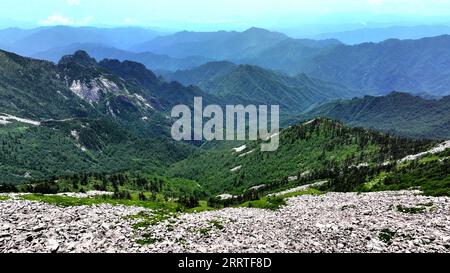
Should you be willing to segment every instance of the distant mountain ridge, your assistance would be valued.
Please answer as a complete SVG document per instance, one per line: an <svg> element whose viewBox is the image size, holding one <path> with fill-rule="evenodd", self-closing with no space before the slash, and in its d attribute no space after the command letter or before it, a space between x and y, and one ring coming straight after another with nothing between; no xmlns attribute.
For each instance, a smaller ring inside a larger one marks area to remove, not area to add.
<svg viewBox="0 0 450 273"><path fill-rule="evenodd" d="M406 93L394 92L387 96L379 97L375 97L367 96L363 98L333 102L320 106L307 113L300 115L299 118L304 120L316 117L327 117L339 120L352 126L357 126L379 130L403 136L418 138L450 139L450 96L437 100L427 100L420 97L411 95Z"/></svg>
<svg viewBox="0 0 450 273"><path fill-rule="evenodd" d="M236 104L241 104L245 103L254 104L259 104L280 105L281 112L288 113L300 113L314 106L334 99L343 98L350 98L361 95L361 92L347 88L341 85L312 78L302 74L292 77L285 74L255 66L249 65L239 65L229 62L224 61L222 62L212 62L193 69L171 73L166 73L164 77L170 80L175 80L187 85L196 85L210 94L224 98L228 102Z"/></svg>
<svg viewBox="0 0 450 273"><path fill-rule="evenodd" d="M375 28L364 28L353 30L340 32L326 33L318 35L312 37L315 39L327 39L332 38L337 39L346 44L354 45L369 42L375 42L375 43L390 39L421 39L421 38L438 36L446 34L450 34L450 26L446 25L419 25L415 26L395 26Z"/></svg>
<svg viewBox="0 0 450 273"><path fill-rule="evenodd" d="M293 39L286 36L280 36L272 32L260 30L253 30L251 38L246 36L246 32L238 33L219 32L215 33L195 33L185 32L159 38L149 42L141 49L156 50L160 53L177 56L187 56L193 53L219 61L224 60L239 64L248 64L279 71L293 75L304 73L310 76L324 80L339 83L350 87L354 89L367 90L380 94L386 94L395 90L417 93L428 93L433 96L445 96L450 94L449 82L450 76L450 35L445 35L414 40L405 40L391 39L376 43L364 43L351 46L343 44L336 40L317 40ZM230 48L227 44L246 44L238 43L239 39L254 41L270 41L259 46L257 44L249 50L243 46Z"/></svg>
<svg viewBox="0 0 450 273"><path fill-rule="evenodd" d="M7 47L7 49L21 55L30 56L39 52L47 51L52 48L57 48L70 45L76 43L91 43L104 44L110 47L114 47L122 49L126 49L135 44L156 37L162 33L150 29L126 27L122 28L105 28L83 27L55 26L53 27L42 27L28 30L15 28L0 30L0 43Z"/></svg>
<svg viewBox="0 0 450 273"><path fill-rule="evenodd" d="M32 58L47 60L56 62L65 55L70 54L78 50L82 50L85 51L98 60L109 59L116 59L122 61L128 60L138 62L144 64L148 69L155 70L163 70L174 71L180 69L187 69L195 67L210 61L207 58L199 56L195 56L183 58L175 58L165 55L160 55L149 52L136 53L129 51L116 48L101 44L88 44L76 43L65 46L54 48L45 51L32 54Z"/></svg>
<svg viewBox="0 0 450 273"><path fill-rule="evenodd" d="M185 31L166 36L159 37L142 44L132 47L132 50L139 52L149 51L155 53L168 55L174 57L202 56L215 61L220 61L225 60L241 64L252 64L285 71L296 64L288 64L293 61L297 64L316 55L328 48L341 44L342 43L334 39L330 39L318 41L310 39L293 39L281 33L268 31L268 30L257 28L251 28L242 32L227 32L223 31L215 32L189 32Z"/></svg>
<svg viewBox="0 0 450 273"><path fill-rule="evenodd" d="M421 92L426 92L436 96L450 95L450 34L436 37L426 38L418 40L397 40L393 39L378 43L366 43L353 46L340 45L321 55L315 57L303 67L302 71L309 75L331 81L338 82L353 88L373 90L385 94L396 90L416 93Z"/></svg>
<svg viewBox="0 0 450 273"><path fill-rule="evenodd" d="M131 49L137 52L144 52L148 51L158 54L163 54L180 58L191 56L202 56L218 60L225 59L231 59L239 55L250 54L256 54L260 51L288 38L287 36L281 33L273 32L257 28L252 28L242 32L228 32L224 31L212 32L191 32L185 31L176 33L172 35L159 37L141 44L135 45Z"/></svg>
<svg viewBox="0 0 450 273"><path fill-rule="evenodd" d="M0 30L0 45L13 52L25 52L27 56L55 61L64 55L79 49L84 49L99 60L104 58L136 61L144 64L150 69L164 72L190 69L212 61L228 61L238 64L248 64L283 72L293 76L301 73L327 81L339 83L354 89L367 90L377 94L386 94L395 90L418 94L423 93L438 97L449 95L450 35L444 35L413 40L390 39L377 43L364 43L351 46L343 44L337 39L318 40L304 39L293 39L281 33L257 28L252 28L242 32L229 31L207 32L191 32L185 31L163 36L151 30L134 28L112 29L58 27L48 27L29 30L12 29ZM411 29L422 29L422 33L442 33L448 27L442 26L418 26ZM403 27L392 29L398 33ZM130 47L137 52L130 52Z"/></svg>

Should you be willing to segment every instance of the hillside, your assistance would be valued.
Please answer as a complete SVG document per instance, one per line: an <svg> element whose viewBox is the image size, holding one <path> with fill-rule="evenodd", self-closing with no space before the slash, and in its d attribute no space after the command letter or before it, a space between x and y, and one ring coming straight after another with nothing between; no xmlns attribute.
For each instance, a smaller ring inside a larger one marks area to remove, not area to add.
<svg viewBox="0 0 450 273"><path fill-rule="evenodd" d="M166 72L161 74L162 77L166 79L171 81L175 80L185 85L207 86L209 82L213 81L217 78L225 75L236 69L237 65L231 62L227 61L217 61L213 62L209 62L194 68L183 70L178 70L174 72Z"/></svg>
<svg viewBox="0 0 450 273"><path fill-rule="evenodd" d="M150 100L156 102L156 107L165 112L170 112L173 106L181 104L192 106L194 101L194 97L202 97L204 102L210 104L222 104L221 99L205 92L199 88L194 86L190 86L186 87L176 81L166 82L159 78L150 70L149 70L142 64L130 61L125 61L121 62L117 60L105 59L99 63L99 66L111 72L128 81L133 82L145 88L146 92L152 96Z"/></svg>
<svg viewBox="0 0 450 273"><path fill-rule="evenodd" d="M346 85L353 88L373 90L384 94L396 90L416 93L425 92L438 96L450 95L449 83L450 43L450 35L441 36L416 40L399 40L393 39L378 43L366 43L353 46L340 45L329 51L314 58L309 62L305 64L301 71L309 75Z"/></svg>
<svg viewBox="0 0 450 273"><path fill-rule="evenodd" d="M226 148L203 151L191 156L187 159L173 165L169 171L169 176L181 177L197 181L208 190L214 194L230 193L237 194L254 186L273 183L288 183L288 177L296 177L294 180L304 176L312 180L319 178L328 178L322 176L333 169L342 166L365 164L380 164L390 160L400 159L409 154L414 154L418 151L422 151L431 144L425 141L415 141L393 137L364 129L350 128L336 122L325 119L317 119L310 122L293 126L282 131L280 137L280 147L276 152L266 153L260 151L260 146L256 143L249 143L237 149Z"/></svg>
<svg viewBox="0 0 450 273"><path fill-rule="evenodd" d="M57 119L62 119L77 116L85 116L93 114L96 111L85 101L84 101L71 91L63 81L58 79L59 68L48 62L38 61L21 57L17 55L0 50L0 112L4 114L17 115L24 118Z"/></svg>
<svg viewBox="0 0 450 273"><path fill-rule="evenodd" d="M227 103L240 104L259 104L280 105L280 108L283 113L300 113L318 104L338 98L350 98L361 95L361 92L349 89L341 85L320 80L301 74L295 77L291 77L285 74L255 66L247 65L238 65L225 61L223 62L212 62L193 69L164 74L165 78L182 82L187 85L197 85L203 90L209 93L223 98Z"/></svg>
<svg viewBox="0 0 450 273"><path fill-rule="evenodd" d="M0 168L1 182L21 182L33 179L43 179L53 176L83 172L112 172L126 170L147 170L158 171L164 166L184 158L194 148L172 141L169 134L170 122L166 117L166 112L170 107L170 103L178 103L170 99L170 89L181 98L179 102L192 103L194 93L180 84L167 84L162 82L142 65L130 62L122 63L115 61L116 67L109 65L112 61L98 63L83 51L62 58L58 65L43 61L34 60L2 51L0 55L0 136L2 164ZM138 69L139 81L133 78L131 72L129 77L124 77L126 69ZM155 84L145 85L146 80Z"/></svg>
<svg viewBox="0 0 450 273"><path fill-rule="evenodd" d="M410 94L394 92L387 96L379 97L375 97L367 96L363 98L333 102L323 105L309 112L299 116L298 119L305 120L318 116L331 118L339 120L349 125L374 129L397 134L403 136L418 138L450 139L450 114L448 110L450 107L450 98L446 97L439 100L427 100Z"/></svg>
<svg viewBox="0 0 450 273"><path fill-rule="evenodd" d="M172 57L183 58L193 56L202 56L211 60L220 61L224 60L234 62L240 64L249 64L256 65L271 69L280 70L289 73L298 73L303 65L314 57L328 51L341 43L334 39L319 40L305 39L293 39L281 33L273 32L263 29L255 28L251 28L243 32L227 32L223 31L215 32L189 32L185 31L166 36L159 37L142 44L136 45L132 49L137 52L144 52L148 51L159 54L168 55Z"/></svg>
<svg viewBox="0 0 450 273"><path fill-rule="evenodd" d="M297 74L302 72L305 66L307 66L314 61L314 58L328 53L337 46L343 44L339 41L334 39L319 40L297 39L286 39L275 45L262 51L258 54L253 56L240 56L234 61L241 64L250 64L260 66L266 68L281 71L293 75Z"/></svg>
<svg viewBox="0 0 450 273"><path fill-rule="evenodd" d="M353 45L345 45L336 40L312 40L285 38L273 43L262 43L262 47L254 48L250 53L243 49L233 52L228 50L227 42L233 44L237 42L230 38L225 42L217 38L221 45L211 43L204 37L211 35L215 38L218 33L183 33L181 41L190 41L195 44L195 55L207 57L219 61L225 60L240 64L249 64L284 72L293 75L304 73L313 77L332 82L336 82L357 90L367 90L377 94L386 94L395 90L416 93L428 93L434 96L444 96L450 94L448 87L449 72L448 72L450 36L444 35L413 40L405 40L391 39L376 43L365 43ZM177 34L160 38L168 40L167 44L159 40L154 40L155 47L162 53L177 56L192 56L186 53L184 55L177 51L183 51L185 46L183 42L178 43ZM214 46L214 48L222 48L226 52L210 53L205 46ZM259 30L261 39L269 39L261 33L268 33ZM193 37L202 37L197 40ZM245 32L240 34L244 37Z"/></svg>
<svg viewBox="0 0 450 273"><path fill-rule="evenodd" d="M288 38L287 36L281 33L273 32L257 28L252 28L242 32L228 32L224 31L212 32L191 32L185 31L166 36L162 36L148 41L144 43L133 46L132 50L136 52L144 52L148 51L158 54L162 54L180 58L191 56L202 56L218 60L236 58L237 56L252 55L257 53Z"/></svg>

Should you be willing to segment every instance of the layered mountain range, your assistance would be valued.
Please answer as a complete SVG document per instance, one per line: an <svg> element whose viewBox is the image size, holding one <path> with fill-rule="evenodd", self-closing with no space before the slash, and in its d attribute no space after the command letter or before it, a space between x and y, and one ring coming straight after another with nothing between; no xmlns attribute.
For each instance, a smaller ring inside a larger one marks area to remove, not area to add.
<svg viewBox="0 0 450 273"><path fill-rule="evenodd" d="M106 30L62 28L44 28L25 31L12 29L0 32L0 44L6 48L35 58L24 57L5 51L0 51L0 142L2 146L0 174L6 182L20 182L78 173L115 173L125 171L147 172L197 180L211 192L219 193L225 189L238 192L262 182L270 182L296 173L346 164L379 163L383 160L393 160L409 153L418 152L430 143L394 137L364 129L349 128L338 122L315 117L333 118L353 127L363 127L417 139L446 139L450 137L448 74L449 35L417 40L390 40L378 43L346 45L336 40L293 39L283 34L255 28L242 32L216 32L206 33L184 32L157 37L154 31L129 29L111 33ZM231 144L203 143L202 147L173 141L170 135L170 111L177 103L192 106L195 97L202 97L205 104L280 104L283 124L294 125L283 131L282 146L277 154L268 156L256 151L255 144L245 143L244 152L230 155ZM211 162L206 169L195 162ZM420 94L420 96L397 92L393 90ZM304 152L309 159L297 156ZM212 185L219 178L221 185ZM385 158L376 157L381 153L386 154ZM127 35L134 37L125 42Z"/></svg>
<svg viewBox="0 0 450 273"><path fill-rule="evenodd" d="M364 94L364 92L357 90L353 90L342 85L335 83L328 82L302 74L294 76L290 76L284 73L266 69L252 65L238 65L225 61L223 62L212 62L193 69L162 74L164 78L178 81L186 85L193 85L198 86L207 93L212 94L224 99L224 101L235 104L243 103L279 105L283 113L299 113L325 102L340 98L352 98Z"/></svg>
<svg viewBox="0 0 450 273"><path fill-rule="evenodd" d="M3 178L11 182L22 181L27 178L40 178L52 175L82 172L108 172L134 168L153 169L182 158L192 147L172 141L169 133L170 121L165 114L174 103L193 103L193 95L202 95L198 88L186 88L180 84L162 82L142 65L137 63L106 60L98 63L83 51L65 57L56 65L49 62L30 59L2 51L0 55L1 70L0 77L0 94L1 136L3 147L1 172Z"/></svg>
<svg viewBox="0 0 450 273"><path fill-rule="evenodd" d="M294 39L282 33L256 28L252 28L242 32L227 31L209 32L192 32L186 31L165 35L151 30L134 28L116 29L77 28L61 27L40 28L31 30L9 29L0 31L0 44L4 49L27 56L56 62L63 56L80 49L84 50L97 59L117 59L121 61L130 60L142 63L154 71L172 71L192 69L212 61L228 61L238 64L248 64L283 72L293 76L304 73L309 76L345 85L351 88L365 90L380 94L386 94L395 90L416 93L426 93L436 96L449 95L447 66L449 61L447 58L450 38L446 35L423 38L428 33L435 35L447 32L445 27L425 27L408 28L425 34L398 36L392 34L385 37L412 37L418 40L399 40L395 39L366 43L347 45L335 39L314 40L310 39ZM319 37L333 37L325 35Z"/></svg>

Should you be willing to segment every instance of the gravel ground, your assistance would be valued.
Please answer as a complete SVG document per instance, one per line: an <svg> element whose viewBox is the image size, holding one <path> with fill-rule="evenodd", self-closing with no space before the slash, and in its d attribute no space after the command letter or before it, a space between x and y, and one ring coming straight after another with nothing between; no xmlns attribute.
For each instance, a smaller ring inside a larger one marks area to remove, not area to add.
<svg viewBox="0 0 450 273"><path fill-rule="evenodd" d="M289 199L285 207L275 211L247 208L233 208L195 214L183 214L174 219L168 220L146 229L134 230L131 225L137 221L125 217L145 210L141 208L105 205L87 207L61 208L41 203L18 200L0 201L0 252L196 252L450 252L450 198L445 197L439 198L420 196L418 192L402 191L360 194L352 193L330 193L318 196L302 196ZM143 246L138 245L135 241L145 235L154 243Z"/></svg>

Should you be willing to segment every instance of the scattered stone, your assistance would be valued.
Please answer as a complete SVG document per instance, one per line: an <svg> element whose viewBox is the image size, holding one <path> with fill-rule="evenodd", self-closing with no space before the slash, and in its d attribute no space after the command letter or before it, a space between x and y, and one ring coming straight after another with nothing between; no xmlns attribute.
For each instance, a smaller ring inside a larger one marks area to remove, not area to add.
<svg viewBox="0 0 450 273"><path fill-rule="evenodd" d="M165 229L167 223L163 222L142 231L160 239L144 247L142 251L163 253L170 252L180 253L187 252L201 253L204 248L207 252L232 253L240 252L249 253L328 253L338 252L345 253L391 253L414 252L421 253L450 252L448 237L450 233L450 197L426 197L415 191L398 191L400 192L354 193L330 193L318 196L301 196L288 199L287 205L276 211L247 208L231 208L194 214L185 214L178 217L170 230ZM404 214L388 208L401 204L406 207L411 207L432 202L436 209L420 214ZM220 219L223 229L211 228L210 223L215 219ZM394 232L380 238L386 239L386 243L379 239L380 233L389 231ZM199 229L208 229L208 236L200 236ZM342 210L342 206L351 204L351 209ZM442 239L429 241L430 235ZM191 242L187 244L179 243L180 239L185 242Z"/></svg>
<svg viewBox="0 0 450 273"><path fill-rule="evenodd" d="M59 247L59 242L57 240L53 239L49 239L47 242L47 248L50 252L55 253L58 251Z"/></svg>
<svg viewBox="0 0 450 273"><path fill-rule="evenodd" d="M67 253L181 253L188 252L199 253L206 252L221 253L225 252L238 253L330 253L334 252L351 253L399 253L408 252L423 253L450 252L450 197L426 197L415 191L399 191L401 192L355 193L330 193L318 196L301 196L288 199L287 205L276 211L251 208L230 208L193 214L182 214L146 228L134 229L133 225L141 220L129 217L143 212L151 214L150 210L142 208L104 204L91 206L67 207L59 207L44 203L13 199L0 202L0 253L56 252ZM432 203L434 209L415 214L398 212L395 208L400 205L408 208ZM137 241L148 243L141 246ZM342 209L345 205L352 209Z"/></svg>

